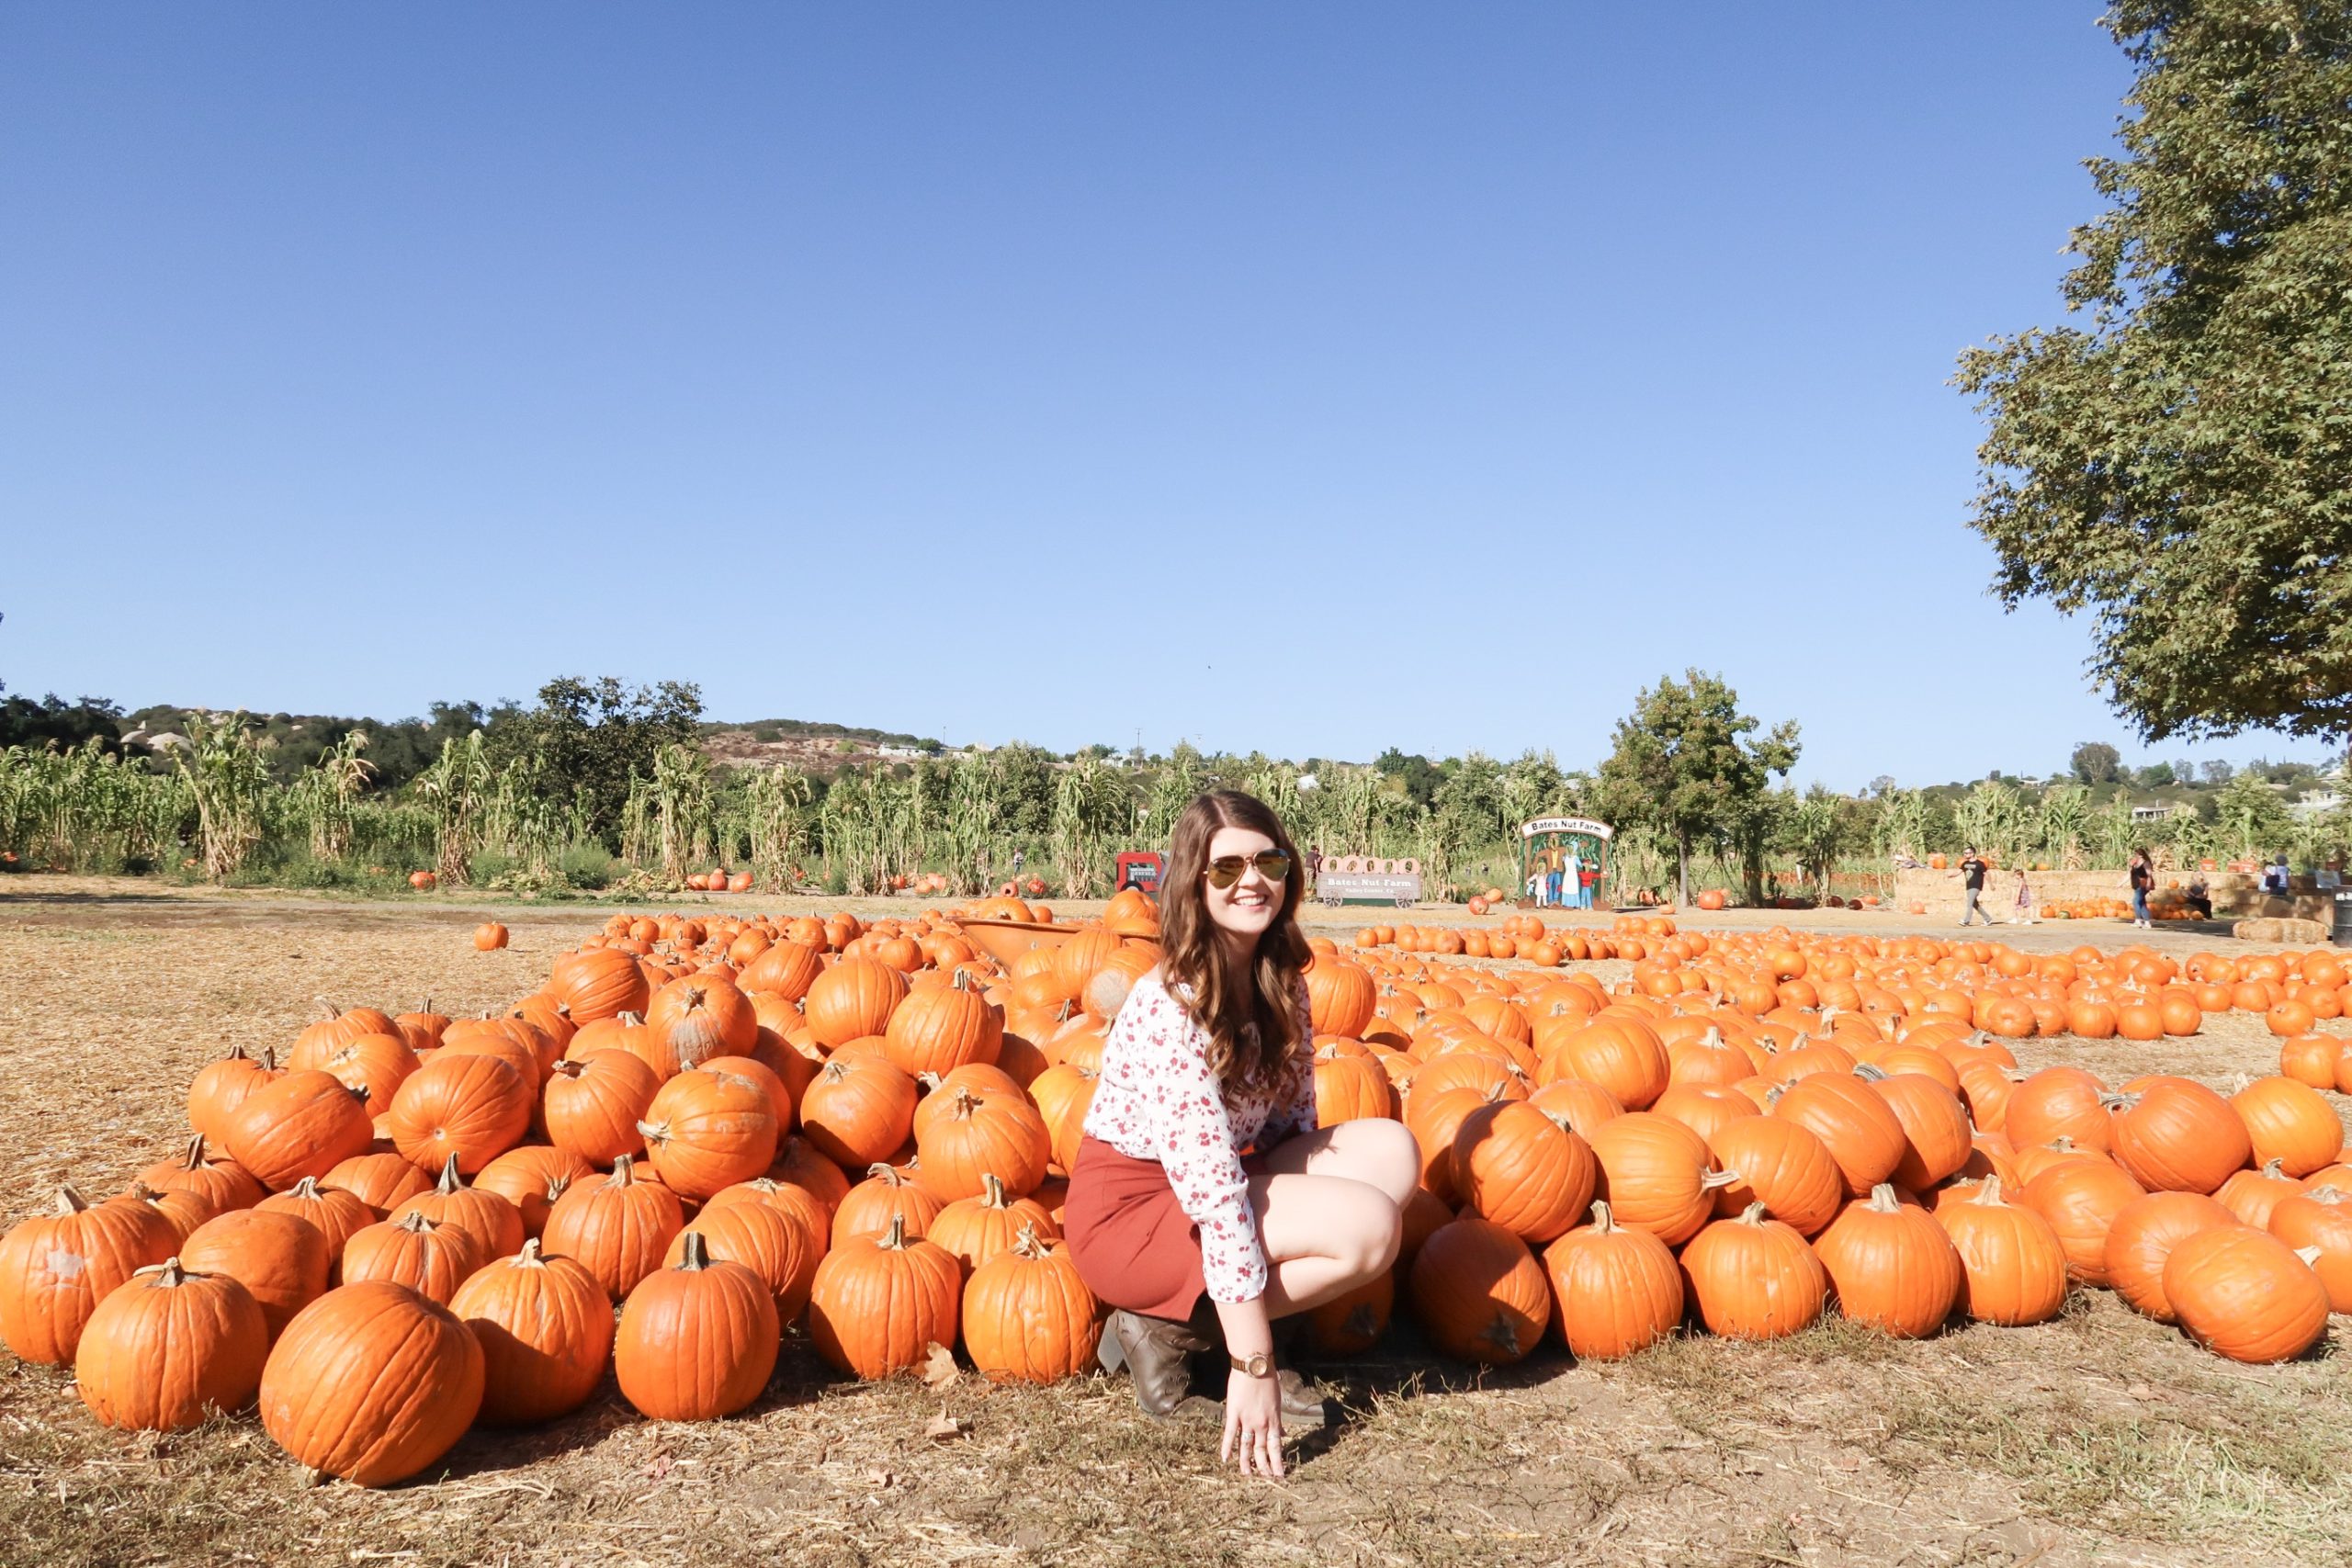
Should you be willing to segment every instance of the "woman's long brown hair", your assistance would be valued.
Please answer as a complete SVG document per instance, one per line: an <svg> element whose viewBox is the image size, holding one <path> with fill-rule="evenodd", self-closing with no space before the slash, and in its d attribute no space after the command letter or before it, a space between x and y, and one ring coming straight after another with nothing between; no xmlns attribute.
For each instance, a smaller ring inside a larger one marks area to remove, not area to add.
<svg viewBox="0 0 2352 1568"><path fill-rule="evenodd" d="M1211 1036L1204 1059L1225 1090L1271 1084L1293 1052L1308 1047L1295 1004L1301 976L1311 952L1295 917L1304 891L1304 870L1297 850L1273 810L1241 791L1218 790L1197 796L1175 823L1161 890L1162 970L1172 996ZM1217 927L1207 910L1204 886L1210 843L1218 829L1231 827L1262 833L1291 860L1277 916L1260 938L1248 973L1235 973Z"/></svg>

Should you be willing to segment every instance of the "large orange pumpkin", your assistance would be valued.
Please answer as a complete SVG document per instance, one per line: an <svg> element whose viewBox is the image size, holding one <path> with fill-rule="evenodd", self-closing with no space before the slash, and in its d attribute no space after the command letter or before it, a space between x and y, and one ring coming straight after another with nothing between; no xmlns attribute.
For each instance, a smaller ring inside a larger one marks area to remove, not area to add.
<svg viewBox="0 0 2352 1568"><path fill-rule="evenodd" d="M622 1310L614 1342L614 1365L621 1393L639 1411L656 1419L705 1420L733 1414L749 1405L765 1387L779 1352L780 1323L767 1282L741 1264L712 1259L701 1232L687 1231L676 1262L649 1276L631 1292Z"/></svg>
<svg viewBox="0 0 2352 1568"><path fill-rule="evenodd" d="M978 1369L993 1382L1049 1382L1084 1374L1092 1368L1101 1328L1100 1307L1066 1251L1033 1224L1024 1224L1010 1244L975 1267L964 1285L958 1314L967 1352Z"/></svg>
<svg viewBox="0 0 2352 1568"><path fill-rule="evenodd" d="M308 1070L287 1073L243 1099L222 1129L222 1144L232 1159L273 1191L288 1190L305 1176L323 1177L341 1161L369 1151L375 1132L363 1099L326 1071Z"/></svg>
<svg viewBox="0 0 2352 1568"><path fill-rule="evenodd" d="M1590 1223L1565 1233L1544 1252L1543 1260L1553 1295L1552 1328L1579 1359L1615 1359L1634 1354L1670 1334L1682 1317L1684 1300L1681 1277L1671 1250L1647 1231L1616 1225L1606 1202L1593 1203Z"/></svg>
<svg viewBox="0 0 2352 1568"><path fill-rule="evenodd" d="M117 1428L177 1431L198 1425L210 1414L234 1412L254 1398L270 1342L260 1307L233 1278L188 1272L174 1258L156 1268L143 1269L98 1303L84 1328L74 1359L76 1391L100 1424Z"/></svg>
<svg viewBox="0 0 2352 1568"><path fill-rule="evenodd" d="M1756 1201L1737 1216L1711 1222L1683 1248L1679 1260L1687 1294L1712 1332L1727 1338L1769 1339L1796 1334L1820 1319L1829 1282L1820 1259L1800 1233L1781 1222L1766 1217L1764 1204Z"/></svg>
<svg viewBox="0 0 2352 1568"><path fill-rule="evenodd" d="M322 1296L295 1316L270 1353L259 1384L259 1414L267 1435L300 1464L368 1486L383 1486L423 1472L444 1455L474 1421L484 1394L484 1358L473 1335L447 1308L401 1284L378 1281L345 1285Z"/></svg>
<svg viewBox="0 0 2352 1568"><path fill-rule="evenodd" d="M1479 1364L1509 1364L1525 1358L1539 1341L1552 1312L1551 1289L1544 1269L1520 1237L1501 1225L1467 1213L1442 1226L1423 1243L1408 1271L1414 1310L1430 1340L1443 1354Z"/></svg>
<svg viewBox="0 0 2352 1568"><path fill-rule="evenodd" d="M822 1357L839 1369L863 1378L877 1379L921 1365L931 1344L952 1345L956 1334L962 1284L960 1264L945 1249L920 1238L909 1238L900 1224L880 1235L854 1237L833 1248L820 1264L810 1291L808 1335Z"/></svg>
<svg viewBox="0 0 2352 1568"><path fill-rule="evenodd" d="M2224 1099L2201 1084L2174 1076L2139 1080L2136 1088L2110 1099L2113 1111L2112 1148L2117 1162L2151 1191L2212 1192L2251 1158L2252 1144L2245 1123Z"/></svg>
<svg viewBox="0 0 2352 1568"><path fill-rule="evenodd" d="M56 1365L73 1361L85 1326L99 1303L143 1268L162 1264L173 1255L181 1238L170 1220L149 1203L123 1197L92 1206L69 1186L59 1190L55 1213L26 1220L0 1238L0 1337L21 1360Z"/></svg>
<svg viewBox="0 0 2352 1568"><path fill-rule="evenodd" d="M391 1138L402 1156L424 1170L438 1170L454 1156L461 1172L469 1176L522 1141L530 1127L538 1082L499 1055L457 1053L446 1046L407 1080L395 1097L386 1122Z"/></svg>
<svg viewBox="0 0 2352 1568"><path fill-rule="evenodd" d="M746 1073L725 1070L714 1062L685 1069L660 1087L639 1125L652 1166L664 1183L684 1199L701 1201L726 1188L760 1176L773 1160L781 1133L771 1089Z"/></svg>
<svg viewBox="0 0 2352 1568"><path fill-rule="evenodd" d="M2226 1359L2263 1364L2290 1359L2310 1348L2327 1330L2329 1296L2312 1268L2283 1242L2263 1231L2241 1226L2211 1228L2184 1237L2169 1253L2162 1276L2163 1292L2184 1328L2196 1339Z"/></svg>
<svg viewBox="0 0 2352 1568"><path fill-rule="evenodd" d="M614 1324L611 1303L596 1279L575 1259L544 1256L537 1240L526 1242L516 1255L493 1261L466 1280L449 1303L450 1310L472 1332L483 1353L486 1382L479 1419L489 1425L526 1425L550 1419L577 1408L594 1392L609 1362Z"/></svg>

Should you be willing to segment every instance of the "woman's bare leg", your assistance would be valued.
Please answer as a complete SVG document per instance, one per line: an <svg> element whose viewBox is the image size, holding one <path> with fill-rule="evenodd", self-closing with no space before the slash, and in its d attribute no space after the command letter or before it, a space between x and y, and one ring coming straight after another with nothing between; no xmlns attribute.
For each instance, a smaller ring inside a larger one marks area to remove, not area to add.
<svg viewBox="0 0 2352 1568"><path fill-rule="evenodd" d="M1345 1178L1371 1185L1401 1208L1419 1183L1421 1171L1420 1152L1413 1134L1400 1123L1382 1118L1350 1122L1291 1138L1267 1153L1265 1165L1274 1173Z"/></svg>
<svg viewBox="0 0 2352 1568"><path fill-rule="evenodd" d="M1269 1315L1276 1318L1304 1312L1345 1293L1394 1264L1402 1237L1401 1210L1382 1192L1367 1183L1342 1177L1278 1174L1253 1178L1250 1186L1269 1266L1269 1284L1262 1299Z"/></svg>

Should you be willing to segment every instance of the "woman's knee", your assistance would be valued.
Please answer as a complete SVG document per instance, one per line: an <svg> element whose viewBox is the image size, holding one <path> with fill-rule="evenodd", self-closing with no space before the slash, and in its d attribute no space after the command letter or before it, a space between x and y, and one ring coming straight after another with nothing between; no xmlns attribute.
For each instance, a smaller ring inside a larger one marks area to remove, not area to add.
<svg viewBox="0 0 2352 1568"><path fill-rule="evenodd" d="M1420 1151L1415 1134L1400 1122L1384 1119L1367 1120L1345 1124L1353 1131L1347 1174L1381 1190L1395 1206L1406 1202L1419 1183L1421 1171Z"/></svg>

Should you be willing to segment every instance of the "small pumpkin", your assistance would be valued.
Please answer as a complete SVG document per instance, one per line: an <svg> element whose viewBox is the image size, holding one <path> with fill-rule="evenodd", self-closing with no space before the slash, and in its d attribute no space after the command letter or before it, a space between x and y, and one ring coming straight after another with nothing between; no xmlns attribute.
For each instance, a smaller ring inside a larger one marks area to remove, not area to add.
<svg viewBox="0 0 2352 1568"><path fill-rule="evenodd" d="M1711 1222L1686 1245L1679 1260L1687 1294L1712 1332L1727 1338L1765 1339L1782 1337L1800 1332L1820 1319L1826 1299L1829 1279L1817 1255L1795 1228L1767 1217L1763 1202L1753 1202L1737 1216Z"/></svg>
<svg viewBox="0 0 2352 1568"><path fill-rule="evenodd" d="M588 1270L571 1258L544 1256L537 1241L530 1240L515 1255L492 1261L466 1280L450 1301L450 1311L472 1332L483 1353L485 1380L480 1419L489 1425L525 1425L548 1420L578 1408L593 1394L609 1363L615 1316L603 1287Z"/></svg>
<svg viewBox="0 0 2352 1568"><path fill-rule="evenodd" d="M779 1350L781 1324L767 1283L742 1264L713 1259L701 1232L684 1232L676 1262L650 1275L632 1291L623 1306L614 1342L614 1366L622 1394L640 1412L658 1420L707 1420L740 1412L759 1396L774 1369Z"/></svg>
<svg viewBox="0 0 2352 1568"><path fill-rule="evenodd" d="M1524 1359L1539 1343L1551 1314L1551 1290L1545 1271L1524 1242L1508 1228L1473 1214L1464 1214L1442 1225L1423 1243L1408 1272L1414 1311L1432 1343L1444 1354L1476 1364L1510 1364Z"/></svg>
<svg viewBox="0 0 2352 1568"><path fill-rule="evenodd" d="M298 1214L256 1209L226 1212L198 1227L181 1245L177 1255L184 1267L194 1273L229 1276L243 1284L261 1309L273 1342L300 1311L326 1292L334 1258L320 1227Z"/></svg>
<svg viewBox="0 0 2352 1568"><path fill-rule="evenodd" d="M955 1344L962 1285L960 1267L952 1254L924 1239L909 1237L900 1221L881 1235L854 1237L835 1247L819 1266L811 1289L808 1311L809 1336L820 1354L834 1366L865 1379L880 1379L922 1364L930 1344Z"/></svg>
<svg viewBox="0 0 2352 1568"><path fill-rule="evenodd" d="M1682 1280L1672 1252L1654 1234L1616 1224L1606 1201L1591 1204L1589 1224L1570 1230L1547 1247L1542 1258L1553 1295L1552 1327L1578 1359L1612 1359L1631 1355L1670 1335L1682 1317L1684 1300Z"/></svg>
<svg viewBox="0 0 2352 1568"><path fill-rule="evenodd" d="M622 1156L608 1177L574 1183L552 1206L542 1237L545 1252L574 1258L589 1269L614 1302L623 1300L640 1280L659 1268L672 1238L684 1226L684 1208L679 1196L650 1174L639 1174L629 1156Z"/></svg>
<svg viewBox="0 0 2352 1568"><path fill-rule="evenodd" d="M84 1329L74 1358L76 1389L85 1405L102 1425L121 1429L176 1431L198 1426L212 1414L236 1411L254 1400L269 1347L269 1333L260 1307L234 1278L189 1272L175 1257L154 1268L142 1269L97 1304Z"/></svg>
<svg viewBox="0 0 2352 1568"><path fill-rule="evenodd" d="M98 1303L141 1269L161 1264L175 1254L182 1240L169 1219L150 1203L123 1197L91 1206L71 1187L60 1188L54 1213L26 1220L0 1237L0 1338L21 1360L59 1366L74 1360L84 1328Z"/></svg>
<svg viewBox="0 0 2352 1568"><path fill-rule="evenodd" d="M406 1286L384 1280L346 1284L322 1296L295 1316L271 1351L261 1378L259 1405L263 1427L274 1440L300 1464L368 1486L384 1486L414 1475L442 1458L473 1422L484 1397L484 1358L476 1338L449 1310Z"/></svg>
<svg viewBox="0 0 2352 1568"><path fill-rule="evenodd" d="M1099 1304L1063 1247L1041 1235L1035 1224L1023 1224L1011 1245L976 1266L963 1287L959 1316L967 1349L979 1371L993 1382L1050 1382L1082 1374L1092 1367L1101 1328Z"/></svg>

